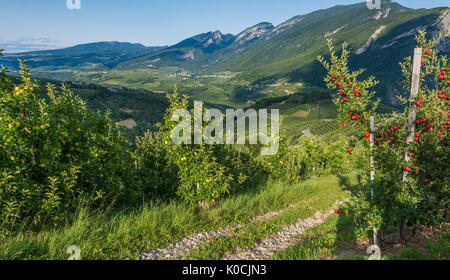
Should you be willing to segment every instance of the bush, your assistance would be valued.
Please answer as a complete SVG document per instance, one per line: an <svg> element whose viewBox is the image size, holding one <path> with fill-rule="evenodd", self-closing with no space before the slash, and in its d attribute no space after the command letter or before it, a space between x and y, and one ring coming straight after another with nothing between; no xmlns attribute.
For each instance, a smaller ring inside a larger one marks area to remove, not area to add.
<svg viewBox="0 0 450 280"><path fill-rule="evenodd" d="M243 188L251 186L259 174L263 173L261 167L252 157L247 154L237 151L229 145L213 144L188 145L186 144L176 145L172 143L171 133L176 124L171 119L172 114L175 110L188 108L187 96L181 96L176 92L168 96L170 105L164 117L165 121L161 128L161 134L156 138L152 139L147 134L140 142L136 157L142 159L149 156L159 160L157 168L153 172L154 177L153 182L155 188L172 191L176 186L176 194L185 201L193 205L200 205L206 209L217 202ZM157 164L150 160L144 164L143 170L149 170ZM147 149L143 145L152 141L156 143L146 145ZM195 112L191 112L192 117Z"/></svg>
<svg viewBox="0 0 450 280"><path fill-rule="evenodd" d="M303 137L298 146L291 146L289 140L281 136L280 143L280 147L279 152L275 155L263 158L264 165L266 169L270 173L272 178L281 180L288 183L294 183L312 176L317 176L331 174L337 174L344 173L350 170L352 166L349 161L350 157L347 151L345 150L346 140L344 139L331 143L327 143L319 137L315 137L311 138ZM361 150L357 150L360 152L353 154L361 154Z"/></svg>
<svg viewBox="0 0 450 280"><path fill-rule="evenodd" d="M0 224L3 228L12 227L17 222L31 219L34 224L56 223L65 217L66 213L76 211L78 205L82 199L89 201L90 207L103 207L119 200L124 201L134 196L133 169L130 146L118 127L109 117L88 111L84 102L63 86L61 94L52 86L48 86L48 102L37 96L38 83L30 79L29 68L22 63L21 84L14 87L3 71L0 88L0 175Z"/></svg>
<svg viewBox="0 0 450 280"><path fill-rule="evenodd" d="M160 132L154 133L147 131L143 137L138 137L136 143L137 148L133 155L137 161L137 174L142 188L141 190L145 195L152 194L158 196L169 197L173 197L179 185L178 173L179 167L171 160L168 148L169 143L164 141L165 140L163 136Z"/></svg>

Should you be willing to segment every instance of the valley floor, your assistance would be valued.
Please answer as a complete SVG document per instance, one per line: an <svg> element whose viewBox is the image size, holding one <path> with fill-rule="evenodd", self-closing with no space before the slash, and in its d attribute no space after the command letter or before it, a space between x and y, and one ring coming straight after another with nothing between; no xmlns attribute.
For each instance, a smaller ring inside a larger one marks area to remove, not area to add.
<svg viewBox="0 0 450 280"><path fill-rule="evenodd" d="M72 223L64 228L33 233L25 229L21 233L3 237L0 241L0 259L68 259L67 248L72 245L80 247L82 259L188 259L192 260L229 259L286 259L290 260L319 259L354 259L367 258L365 252L370 240L358 236L349 218L342 214L335 214L335 210L339 208L339 204L347 199L353 189L359 186L361 176L356 172L344 175L333 175L315 178L293 185L288 185L278 182L270 182L264 187L257 190L248 190L226 200L215 208L207 212L196 210L187 205L174 202L145 205L139 210L115 213L91 213L81 210ZM382 254L388 259L448 259L450 255L450 240L449 227L444 226L438 234L430 235L429 240L414 241L392 248L381 248L390 254Z"/></svg>

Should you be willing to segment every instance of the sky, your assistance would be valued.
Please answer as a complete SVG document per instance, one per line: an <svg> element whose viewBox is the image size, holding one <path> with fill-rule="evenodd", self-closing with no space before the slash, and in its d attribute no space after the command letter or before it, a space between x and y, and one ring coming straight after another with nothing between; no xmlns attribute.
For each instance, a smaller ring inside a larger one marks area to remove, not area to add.
<svg viewBox="0 0 450 280"><path fill-rule="evenodd" d="M224 33L237 34L246 28L264 21L277 25L296 15L302 15L320 9L328 8L338 4L342 5L363 2L363 0L227 0L79 0L81 4L81 9L67 9L67 0L0 0L0 49L6 49L6 52L15 52L59 48L84 43L103 41L115 41L139 43L149 46L171 45L189 37L206 32L219 30ZM428 8L448 6L448 0L399 0L398 3L411 8Z"/></svg>

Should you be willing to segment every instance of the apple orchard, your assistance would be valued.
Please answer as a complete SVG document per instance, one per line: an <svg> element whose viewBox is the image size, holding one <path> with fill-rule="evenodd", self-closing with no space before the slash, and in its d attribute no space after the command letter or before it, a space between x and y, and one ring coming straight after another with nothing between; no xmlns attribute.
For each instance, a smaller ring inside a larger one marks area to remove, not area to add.
<svg viewBox="0 0 450 280"><path fill-rule="evenodd" d="M383 230L401 225L406 225L415 228L422 225L432 226L442 221L445 217L449 202L448 184L449 146L450 115L449 108L450 71L448 58L439 54L436 47L445 35L441 33L437 38L429 40L425 31L419 31L416 39L418 46L422 51L420 66L420 74L417 78L418 85L417 96L412 95L410 99L399 97L404 105L405 111L386 114L376 113L380 101L373 102L374 92L369 90L378 83L373 76L363 80L357 80L364 70L350 71L348 67L349 54L348 46L345 42L338 56L330 39L328 43L330 51L330 62L319 56L319 60L328 72L325 81L330 89L338 92L334 101L337 106L342 126L352 128L357 136L348 143L347 152L352 154L355 145L363 145L368 156L370 147L371 160L361 163L361 168L372 172L372 177L364 192L353 197L349 203L348 211L352 213L361 231L368 232L373 228ZM401 64L404 80L404 93L409 92L413 84L413 59L409 56ZM375 126L371 130L370 118L374 119Z"/></svg>

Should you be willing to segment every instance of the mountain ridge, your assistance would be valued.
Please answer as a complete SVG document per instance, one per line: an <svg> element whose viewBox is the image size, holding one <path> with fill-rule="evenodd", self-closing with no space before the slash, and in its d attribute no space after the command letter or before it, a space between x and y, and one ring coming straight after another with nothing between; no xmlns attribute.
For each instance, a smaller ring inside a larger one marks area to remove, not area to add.
<svg viewBox="0 0 450 280"><path fill-rule="evenodd" d="M63 68L70 67L80 67L94 64L98 64L98 68L113 67L120 62L159 50L166 47L152 46L148 47L138 43L133 43L113 41L98 42L82 44L60 49L35 51L18 53L6 53L0 61L4 66L16 70L20 69L18 59L25 59L30 66L34 68L45 67Z"/></svg>
<svg viewBox="0 0 450 280"><path fill-rule="evenodd" d="M251 90L262 84L269 84L285 77L289 83L307 84L316 87L324 87L323 81L324 71L315 58L319 55L327 55L326 40L331 38L336 45L347 42L353 53L350 62L352 68L367 68L366 75L373 74L382 82L375 89L387 104L399 105L396 96L403 93L399 63L405 57L410 56L415 45L414 36L418 30L427 28L431 37L450 26L450 9L446 7L427 9L412 9L391 1L383 0L381 10L369 10L365 2L349 5L340 5L293 17L276 26L268 22L262 22L247 28L235 35L214 31L198 34L171 46L156 48L146 53L139 45L134 46L134 52L125 54L110 63L104 63L95 69L110 71L160 70L169 67L176 67L181 71L199 75L207 74L211 76L219 72L236 72L236 79L248 82L246 86L239 85L234 87L229 95L240 96L241 102L246 102L252 94ZM445 55L450 52L450 41L448 37L438 47Z"/></svg>

